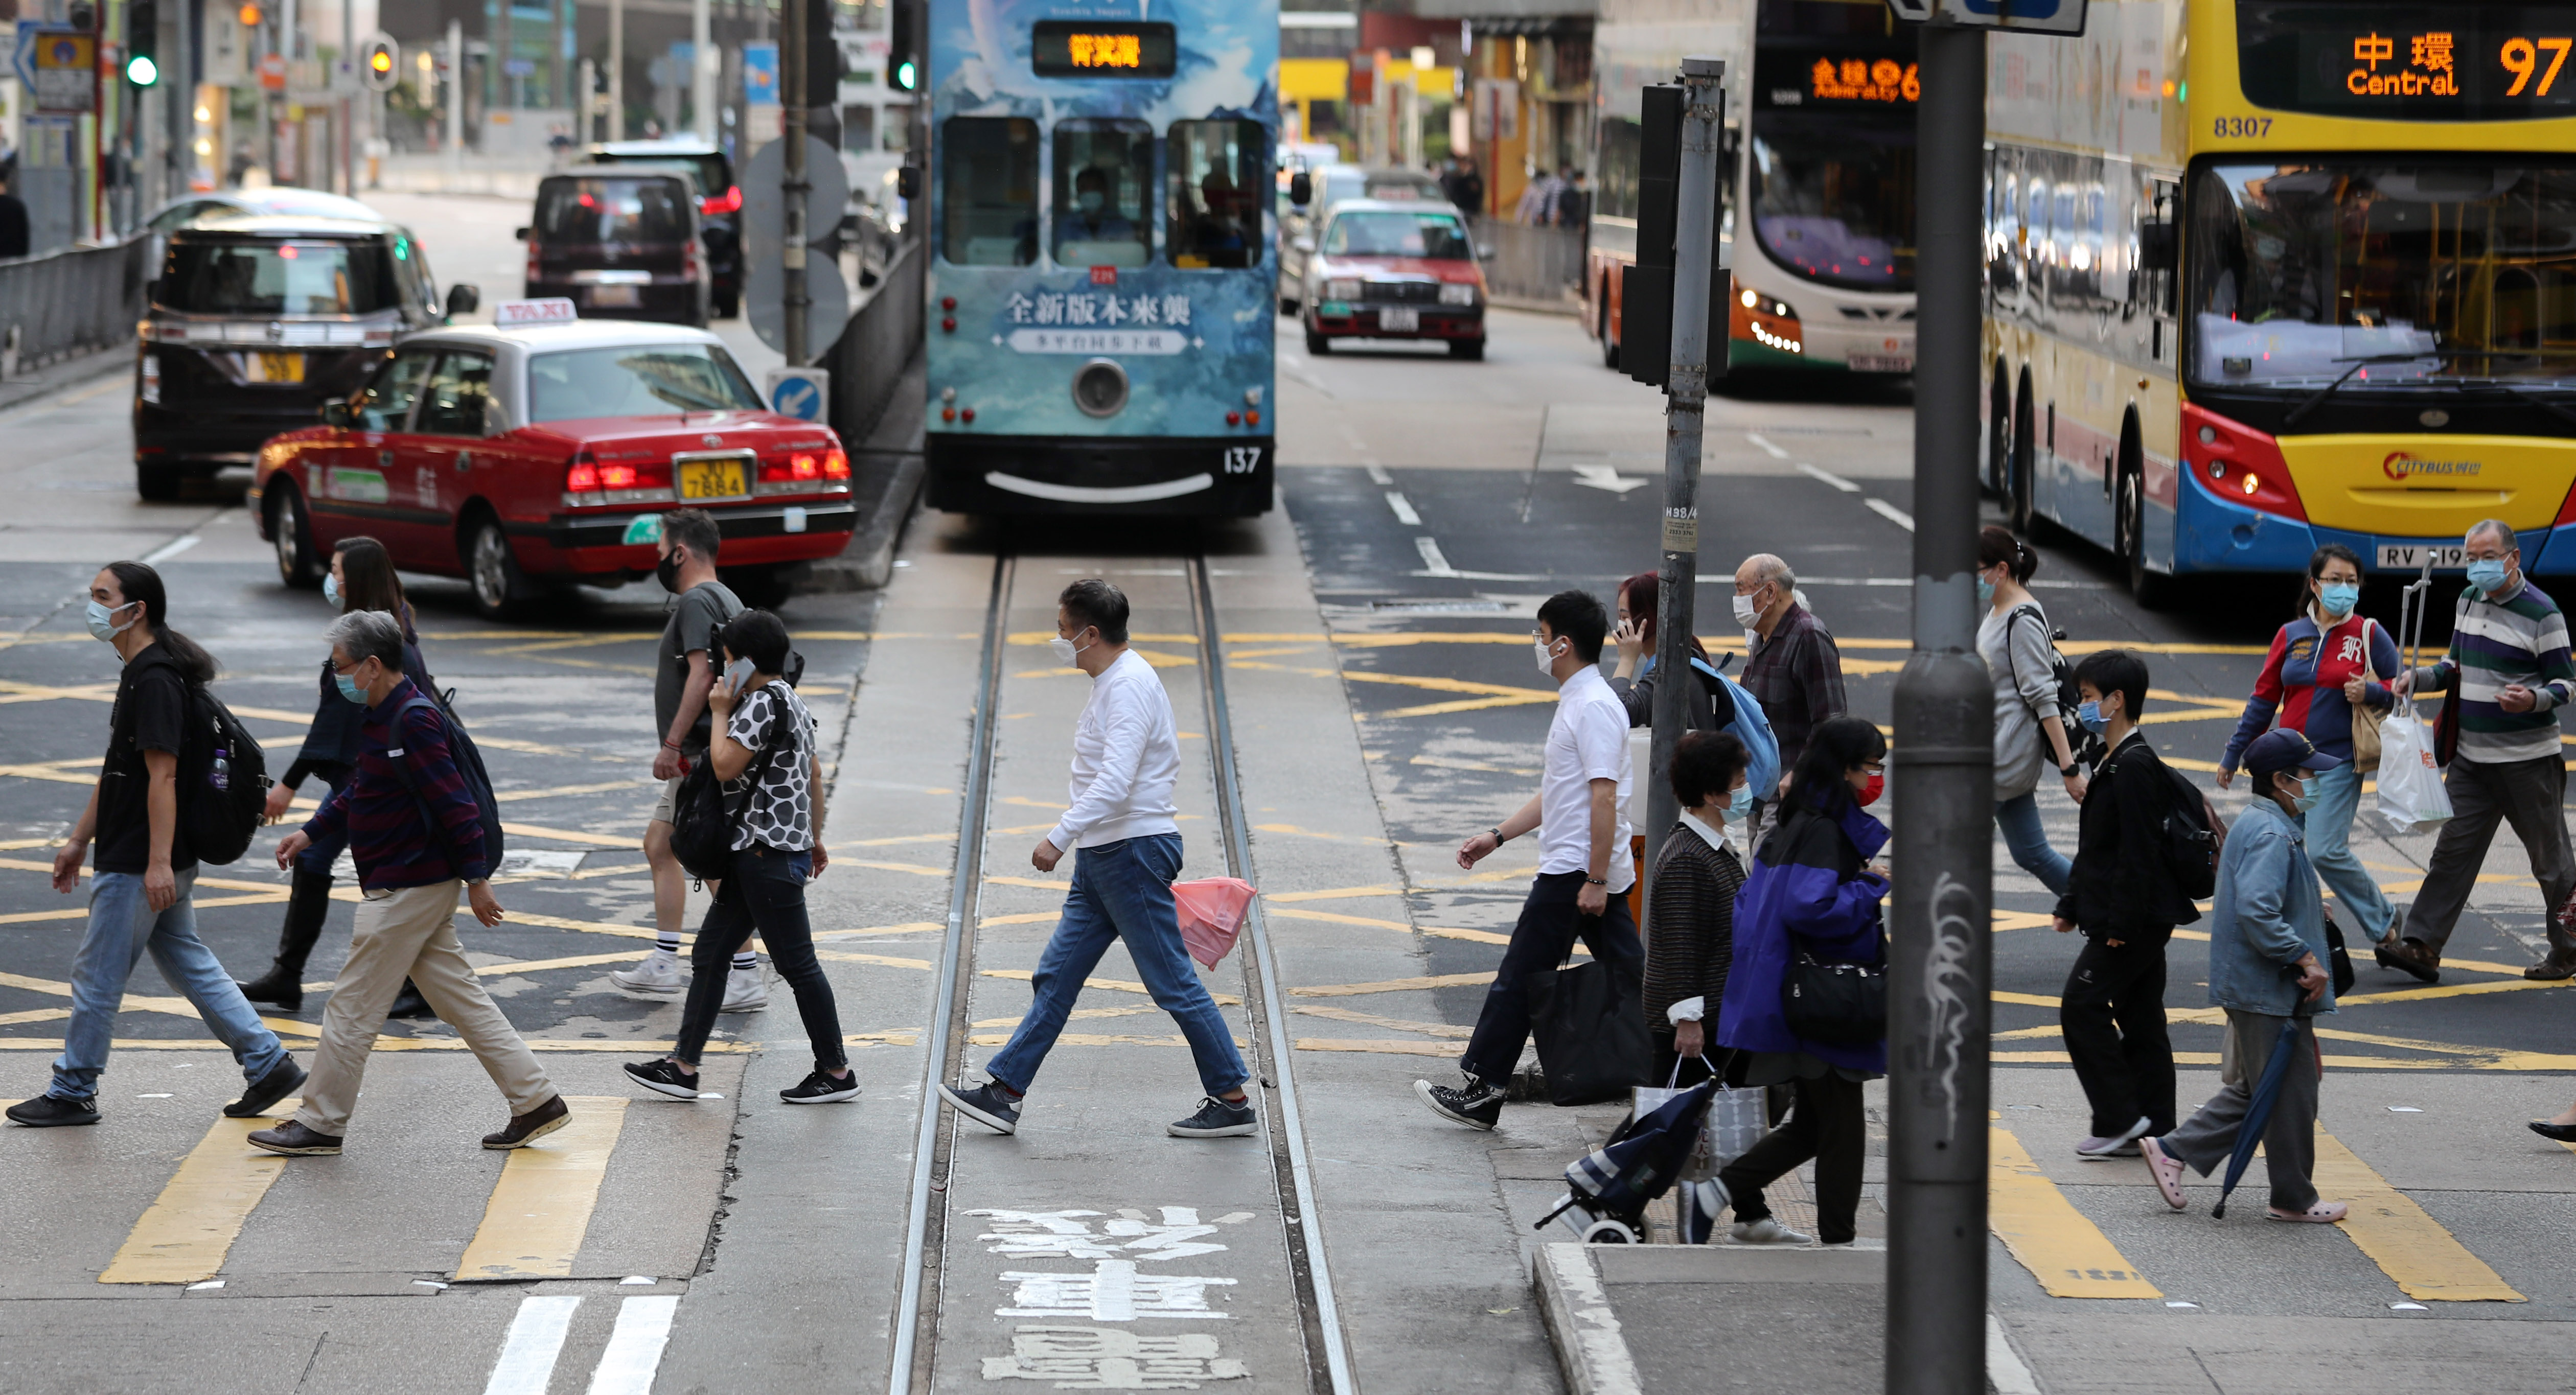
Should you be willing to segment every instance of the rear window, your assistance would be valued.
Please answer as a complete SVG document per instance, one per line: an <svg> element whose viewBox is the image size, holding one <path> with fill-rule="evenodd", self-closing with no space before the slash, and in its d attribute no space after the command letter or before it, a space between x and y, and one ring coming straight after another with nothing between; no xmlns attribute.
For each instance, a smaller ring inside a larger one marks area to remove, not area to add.
<svg viewBox="0 0 2576 1395"><path fill-rule="evenodd" d="M728 159L720 153L709 153L701 155L634 155L626 156L604 155L594 157L592 163L610 165L625 163L649 163L665 165L688 165L694 170L701 195L710 198L724 195L733 182Z"/></svg>
<svg viewBox="0 0 2576 1395"><path fill-rule="evenodd" d="M363 314L399 306L400 298L388 249L380 243L303 240L214 242L174 239L170 244L156 302L165 308L190 313L261 315Z"/></svg>
<svg viewBox="0 0 2576 1395"><path fill-rule="evenodd" d="M1388 256L1466 260L1473 256L1465 227L1454 214L1383 211L1346 212L1335 218L1325 240L1324 252L1337 256Z"/></svg>
<svg viewBox="0 0 2576 1395"><path fill-rule="evenodd" d="M531 421L540 422L611 416L657 416L699 411L766 409L762 400L729 354L719 346L690 343L620 347L556 352L532 357L528 371Z"/></svg>
<svg viewBox="0 0 2576 1395"><path fill-rule="evenodd" d="M676 178L626 177L550 178L540 190L536 214L538 236L548 240L579 243L684 241L690 234L691 224L684 184Z"/></svg>

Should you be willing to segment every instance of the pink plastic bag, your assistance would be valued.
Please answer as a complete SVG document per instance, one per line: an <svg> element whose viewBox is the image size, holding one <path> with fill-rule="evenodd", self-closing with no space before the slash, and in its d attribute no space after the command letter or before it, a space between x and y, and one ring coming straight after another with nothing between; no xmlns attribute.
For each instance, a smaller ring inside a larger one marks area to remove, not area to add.
<svg viewBox="0 0 2576 1395"><path fill-rule="evenodd" d="M1172 884L1180 927L1189 955L1204 967L1213 968L1232 949L1249 906L1257 891L1250 883L1234 878L1211 878Z"/></svg>

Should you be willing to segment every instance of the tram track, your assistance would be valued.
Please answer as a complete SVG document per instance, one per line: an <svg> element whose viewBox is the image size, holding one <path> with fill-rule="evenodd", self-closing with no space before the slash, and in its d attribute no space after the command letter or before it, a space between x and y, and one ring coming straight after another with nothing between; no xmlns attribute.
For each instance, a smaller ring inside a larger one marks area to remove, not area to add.
<svg viewBox="0 0 2576 1395"><path fill-rule="evenodd" d="M983 1354L940 1331L951 1245L952 1184L965 1164L958 1147L961 1119L943 1106L935 1086L966 1071L986 844L995 803L997 722L1006 679L1004 660L1020 559L1005 550L995 561L979 650L978 676L950 901L937 969L907 1209L903 1269L886 1384L891 1395L931 1391ZM1349 1395L1354 1388L1303 1129L1278 965L1257 898L1248 914L1230 972L1240 975L1252 1087L1262 1120L1260 1139L1274 1210L1269 1218L1286 1275L1304 1364L1304 1387L1316 1395ZM1212 577L1203 555L1183 557L1217 819L1226 872L1256 883L1248 820L1239 786Z"/></svg>

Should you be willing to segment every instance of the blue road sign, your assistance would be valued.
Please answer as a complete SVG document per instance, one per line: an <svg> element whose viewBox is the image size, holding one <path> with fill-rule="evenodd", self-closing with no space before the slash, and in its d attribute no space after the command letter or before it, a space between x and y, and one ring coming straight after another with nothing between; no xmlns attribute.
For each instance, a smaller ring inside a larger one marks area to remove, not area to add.
<svg viewBox="0 0 2576 1395"><path fill-rule="evenodd" d="M784 378L775 388L772 405L775 412L804 421L815 422L823 420L826 414L824 395L820 385L808 378Z"/></svg>

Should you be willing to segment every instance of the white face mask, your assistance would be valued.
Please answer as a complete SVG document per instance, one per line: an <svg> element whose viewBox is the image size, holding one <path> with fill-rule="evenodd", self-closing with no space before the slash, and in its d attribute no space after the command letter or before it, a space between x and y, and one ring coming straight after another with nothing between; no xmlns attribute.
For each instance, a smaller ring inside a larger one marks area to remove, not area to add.
<svg viewBox="0 0 2576 1395"><path fill-rule="evenodd" d="M1533 639L1534 656L1537 668L1541 673L1553 675L1553 657L1550 644L1545 641Z"/></svg>
<svg viewBox="0 0 2576 1395"><path fill-rule="evenodd" d="M1051 651L1060 663L1072 667L1085 646L1079 648L1070 640L1058 635L1050 637L1049 644Z"/></svg>
<svg viewBox="0 0 2576 1395"><path fill-rule="evenodd" d="M1760 613L1752 595L1740 593L1733 596L1732 603L1734 617L1741 626L1750 629L1755 625Z"/></svg>

